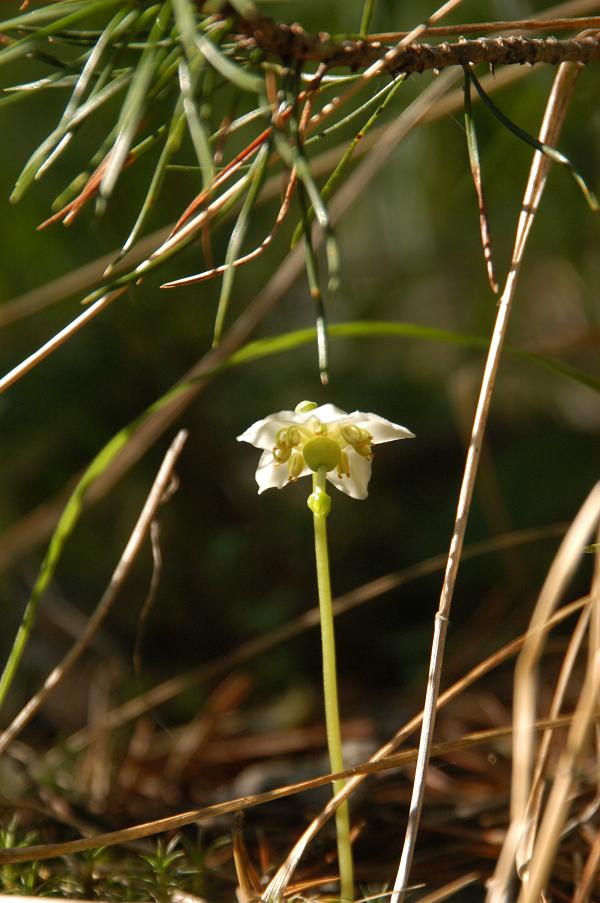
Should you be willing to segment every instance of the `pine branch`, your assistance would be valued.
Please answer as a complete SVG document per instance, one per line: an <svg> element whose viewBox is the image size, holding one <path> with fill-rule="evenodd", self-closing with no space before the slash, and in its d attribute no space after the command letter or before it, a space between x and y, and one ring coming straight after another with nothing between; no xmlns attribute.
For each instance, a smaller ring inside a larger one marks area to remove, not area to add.
<svg viewBox="0 0 600 903"><path fill-rule="evenodd" d="M384 71L395 73L420 73L429 69L440 71L446 67L485 63L492 66L503 65L546 63L556 65L567 61L585 63L600 58L600 38L588 36L577 39L535 38L516 36L470 40L462 39L454 43L429 44L417 43L401 47L390 47L378 41L358 40L336 40L326 33L312 34L296 24L290 26L267 18L249 20L238 19L235 26L235 39L239 49L249 51L259 49L269 58L288 63L302 61L323 63L329 67L347 67L353 70L362 69L382 60L386 63Z"/></svg>

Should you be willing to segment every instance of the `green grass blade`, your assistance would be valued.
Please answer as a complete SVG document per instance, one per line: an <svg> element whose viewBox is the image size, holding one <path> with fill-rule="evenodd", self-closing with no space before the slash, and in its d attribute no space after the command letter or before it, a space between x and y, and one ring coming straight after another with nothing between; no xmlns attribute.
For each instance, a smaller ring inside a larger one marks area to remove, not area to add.
<svg viewBox="0 0 600 903"><path fill-rule="evenodd" d="M489 346L489 338L450 331L408 323L385 321L350 321L331 325L327 328L331 338L382 339L410 339L458 346L486 352ZM271 355L285 353L315 341L316 331L313 327L251 342L233 354L223 366L228 367L242 365ZM509 356L540 367L600 393L600 378L564 363L542 355L507 346L505 350Z"/></svg>
<svg viewBox="0 0 600 903"><path fill-rule="evenodd" d="M379 100L384 97L398 86L398 80L393 80L370 96L366 101L355 108L345 116L335 122L330 126L319 131L314 135L304 141L304 146L307 147L338 130L354 120L364 113Z"/></svg>
<svg viewBox="0 0 600 903"><path fill-rule="evenodd" d="M5 31L27 27L37 27L45 22L55 20L57 16L67 15L71 12L85 8L89 4L83 0L79 0L79 2L73 2L73 0L63 0L63 2L57 2L48 7L30 11L9 19L0 21L0 30Z"/></svg>
<svg viewBox="0 0 600 903"><path fill-rule="evenodd" d="M199 51L197 42L198 32L198 24L196 16L196 5L189 0L173 0L173 9L175 20L179 34L181 44L187 58L190 63L194 60Z"/></svg>
<svg viewBox="0 0 600 903"><path fill-rule="evenodd" d="M104 273L108 274L112 269L127 253L137 239L151 211L155 207L163 185L167 165L172 156L179 149L183 136L185 124L185 117L180 111L180 103L178 102L169 127L168 132L145 197L135 222L128 236L114 262ZM145 141L142 148L138 148L138 156L148 148ZM163 133L167 130L163 127Z"/></svg>
<svg viewBox="0 0 600 903"><path fill-rule="evenodd" d="M174 397L182 392L188 386L178 386L166 394L137 418L114 436L95 457L78 482L65 507L51 539L29 599L19 628L0 679L0 707L4 702L16 673L32 631L40 601L54 575L66 542L72 533L82 513L86 494L93 483L99 478L136 431L148 417Z"/></svg>

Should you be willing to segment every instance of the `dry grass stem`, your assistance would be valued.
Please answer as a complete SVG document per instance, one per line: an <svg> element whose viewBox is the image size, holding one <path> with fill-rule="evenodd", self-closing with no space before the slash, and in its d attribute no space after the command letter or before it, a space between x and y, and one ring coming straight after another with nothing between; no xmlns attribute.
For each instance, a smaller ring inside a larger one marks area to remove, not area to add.
<svg viewBox="0 0 600 903"><path fill-rule="evenodd" d="M423 802L429 753L432 743L447 627L481 452L493 392L527 239L541 200L549 168L549 160L536 150L534 156L518 222L511 265L500 300L480 390L458 503L456 517L435 624L418 760L404 844L394 887L393 903L402 903L408 883ZM564 64L559 68L547 106L539 137L542 142L554 146L559 135L578 70L570 65Z"/></svg>

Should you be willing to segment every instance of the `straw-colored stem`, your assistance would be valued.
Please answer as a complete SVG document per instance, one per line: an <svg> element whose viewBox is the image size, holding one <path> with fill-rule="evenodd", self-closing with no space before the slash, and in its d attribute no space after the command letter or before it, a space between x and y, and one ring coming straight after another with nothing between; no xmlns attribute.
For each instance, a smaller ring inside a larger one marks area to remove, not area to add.
<svg viewBox="0 0 600 903"><path fill-rule="evenodd" d="M337 685L336 657L333 613L326 522L326 514L313 510L316 566L321 628L324 698L327 740L331 772L338 772L344 770L343 759ZM340 896L343 901L352 901L354 897L353 863L350 836L349 802L345 801L336 812L336 823L338 858L340 874ZM323 467L313 478L313 493L326 494L326 472ZM344 787L344 781L337 781L333 785L335 795Z"/></svg>

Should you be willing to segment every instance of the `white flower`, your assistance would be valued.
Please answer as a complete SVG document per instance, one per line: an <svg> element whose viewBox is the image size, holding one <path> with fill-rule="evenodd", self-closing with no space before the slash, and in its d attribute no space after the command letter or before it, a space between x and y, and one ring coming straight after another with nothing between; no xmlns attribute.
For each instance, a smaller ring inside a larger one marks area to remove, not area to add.
<svg viewBox="0 0 600 903"><path fill-rule="evenodd" d="M375 414L359 412L348 414L331 404L317 406L311 402L302 402L295 410L276 413L256 422L237 438L263 450L256 473L259 494L269 488L280 488L320 469L325 469L327 478L336 488L356 499L366 499L368 483L371 475L372 445L415 436L410 431Z"/></svg>

